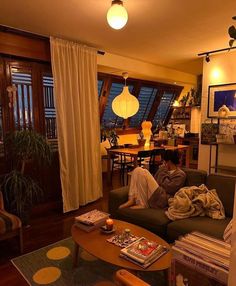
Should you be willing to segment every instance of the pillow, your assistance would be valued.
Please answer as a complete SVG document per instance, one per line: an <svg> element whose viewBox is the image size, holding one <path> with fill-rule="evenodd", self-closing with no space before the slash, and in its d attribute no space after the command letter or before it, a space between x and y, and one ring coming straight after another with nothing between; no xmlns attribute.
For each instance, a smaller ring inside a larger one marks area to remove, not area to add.
<svg viewBox="0 0 236 286"><path fill-rule="evenodd" d="M231 242L232 231L233 219L232 219L227 226L225 230L223 235L224 241L230 244Z"/></svg>

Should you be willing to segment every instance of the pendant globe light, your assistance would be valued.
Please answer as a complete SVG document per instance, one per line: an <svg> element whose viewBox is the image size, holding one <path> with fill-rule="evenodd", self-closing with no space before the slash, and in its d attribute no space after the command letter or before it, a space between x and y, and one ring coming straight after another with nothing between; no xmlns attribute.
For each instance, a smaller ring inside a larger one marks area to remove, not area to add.
<svg viewBox="0 0 236 286"><path fill-rule="evenodd" d="M112 103L112 109L115 114L125 119L134 115L138 112L139 107L139 103L138 99L129 92L128 86L126 86L126 81L128 77L128 73L123 73L122 75L125 80L125 85L121 94L115 97Z"/></svg>
<svg viewBox="0 0 236 286"><path fill-rule="evenodd" d="M107 20L109 25L114 29L118 30L123 28L126 24L128 20L128 14L126 10L123 6L123 1L119 0L113 0L111 6L108 11L107 14Z"/></svg>

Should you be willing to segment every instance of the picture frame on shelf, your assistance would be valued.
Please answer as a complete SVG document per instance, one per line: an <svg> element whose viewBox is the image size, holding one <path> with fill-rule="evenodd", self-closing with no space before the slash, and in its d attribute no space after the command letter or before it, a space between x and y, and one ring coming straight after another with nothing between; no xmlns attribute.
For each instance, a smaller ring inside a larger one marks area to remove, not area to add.
<svg viewBox="0 0 236 286"><path fill-rule="evenodd" d="M211 85L208 88L208 110L207 114L208 118L220 118L218 110L219 111L224 106L227 110L227 118L236 118L236 83L227 83L229 84Z"/></svg>

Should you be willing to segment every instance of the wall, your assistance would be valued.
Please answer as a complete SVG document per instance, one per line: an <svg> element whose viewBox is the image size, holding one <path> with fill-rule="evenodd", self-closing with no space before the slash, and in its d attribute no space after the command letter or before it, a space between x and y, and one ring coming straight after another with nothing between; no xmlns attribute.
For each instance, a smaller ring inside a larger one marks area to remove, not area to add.
<svg viewBox="0 0 236 286"><path fill-rule="evenodd" d="M180 96L180 98L189 91L192 87L196 87L197 81L197 76L187 73L182 72L168 68L156 65L125 57L112 54L106 52L105 55L98 55L98 71L100 72L109 73L122 76L122 72L128 72L130 77L147 80L156 81L184 86L184 88Z"/></svg>
<svg viewBox="0 0 236 286"><path fill-rule="evenodd" d="M209 122L209 119L207 119L208 95L208 85L214 85L228 83L236 83L236 52L232 50L232 51L223 54L215 55L210 57L210 62L208 63L204 61L203 68L202 98L201 115L201 122ZM236 145L219 145L219 164L223 165L232 166L236 166ZM206 145L199 145L199 155L198 168L208 171L209 163L209 153L210 147Z"/></svg>

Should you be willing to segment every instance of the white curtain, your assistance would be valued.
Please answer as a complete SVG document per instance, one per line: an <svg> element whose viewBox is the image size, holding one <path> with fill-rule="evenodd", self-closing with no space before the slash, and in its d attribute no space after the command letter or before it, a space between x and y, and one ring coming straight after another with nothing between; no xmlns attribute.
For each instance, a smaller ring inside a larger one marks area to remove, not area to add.
<svg viewBox="0 0 236 286"><path fill-rule="evenodd" d="M97 199L102 196L102 180L100 148L100 130L97 85L97 53L95 49L87 47L68 41L50 37L51 51L51 56L54 84L55 103L56 107L58 140L60 164L60 171L64 212L78 209L80 205L84 205Z"/></svg>

